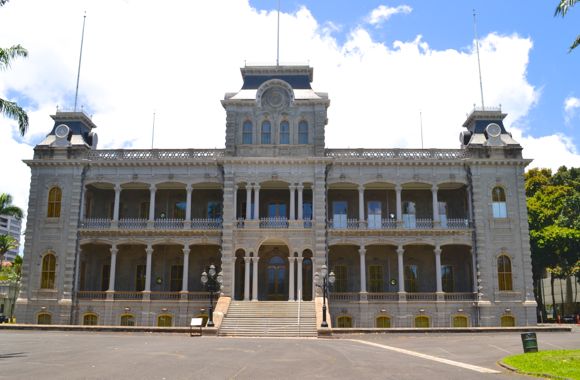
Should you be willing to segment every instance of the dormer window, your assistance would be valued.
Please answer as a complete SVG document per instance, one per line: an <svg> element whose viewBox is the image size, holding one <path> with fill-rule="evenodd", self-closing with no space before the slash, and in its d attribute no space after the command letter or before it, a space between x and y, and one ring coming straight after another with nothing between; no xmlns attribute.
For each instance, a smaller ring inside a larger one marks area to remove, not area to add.
<svg viewBox="0 0 580 380"><path fill-rule="evenodd" d="M280 124L280 144L289 144L290 142L290 129L288 121L282 121Z"/></svg>
<svg viewBox="0 0 580 380"><path fill-rule="evenodd" d="M250 122L249 120L244 122L243 126L243 130L242 143L245 144L252 144L252 134L253 127L251 121Z"/></svg>
<svg viewBox="0 0 580 380"><path fill-rule="evenodd" d="M262 123L261 130L261 144L271 144L271 124L269 121L265 121Z"/></svg>
<svg viewBox="0 0 580 380"><path fill-rule="evenodd" d="M302 121L299 123L298 130L298 136L299 144L308 144L308 124L306 121Z"/></svg>

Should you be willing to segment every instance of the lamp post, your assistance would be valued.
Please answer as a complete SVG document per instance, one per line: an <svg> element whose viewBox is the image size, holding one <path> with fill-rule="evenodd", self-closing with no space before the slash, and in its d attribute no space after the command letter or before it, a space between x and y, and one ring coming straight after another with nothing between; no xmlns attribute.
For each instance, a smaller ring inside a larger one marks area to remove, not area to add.
<svg viewBox="0 0 580 380"><path fill-rule="evenodd" d="M328 269L326 265L322 265L320 273L315 273L315 282L317 286L322 288L323 294L323 310L322 308L323 316L323 320L320 327L329 327L326 319L326 313L327 309L326 304L326 299L328 288L334 284L335 280L335 275L332 271L328 274Z"/></svg>
<svg viewBox="0 0 580 380"><path fill-rule="evenodd" d="M204 271L201 275L201 281L204 287L206 288L210 295L210 301L208 321L206 327L214 327L213 318L213 303L214 293L220 291L222 287L223 280L223 276L221 270L216 276L216 268L212 263L209 268L207 273Z"/></svg>

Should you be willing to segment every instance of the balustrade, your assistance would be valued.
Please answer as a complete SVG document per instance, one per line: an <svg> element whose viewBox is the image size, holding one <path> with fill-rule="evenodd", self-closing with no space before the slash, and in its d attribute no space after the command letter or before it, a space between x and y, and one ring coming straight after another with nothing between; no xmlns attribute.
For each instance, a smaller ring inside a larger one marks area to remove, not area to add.
<svg viewBox="0 0 580 380"><path fill-rule="evenodd" d="M470 227L469 220L465 218L466 219L460 218L454 218L452 219L447 219L445 224L442 220L441 226L442 228L453 229L467 229Z"/></svg>
<svg viewBox="0 0 580 380"><path fill-rule="evenodd" d="M445 293L444 296L445 301L475 301L476 299L476 293Z"/></svg>
<svg viewBox="0 0 580 380"><path fill-rule="evenodd" d="M265 218L260 218L260 228L265 228L280 229L287 228L289 227L289 223L287 218L283 217L269 217Z"/></svg>
<svg viewBox="0 0 580 380"><path fill-rule="evenodd" d="M143 292L129 291L115 291L114 294L114 299L117 300L141 300L143 297Z"/></svg>
<svg viewBox="0 0 580 380"><path fill-rule="evenodd" d="M157 229L172 230L183 229L184 227L184 220L182 219L156 219L154 222L154 228Z"/></svg>
<svg viewBox="0 0 580 380"><path fill-rule="evenodd" d="M82 223L82 227L88 229L107 229L111 227L111 219L103 218L86 218Z"/></svg>
<svg viewBox="0 0 580 380"><path fill-rule="evenodd" d="M407 301L436 301L437 299L437 294L435 293L406 293L406 297Z"/></svg>
<svg viewBox="0 0 580 380"><path fill-rule="evenodd" d="M193 229L204 230L213 230L220 229L222 226L222 219L216 218L194 218L191 222L191 228Z"/></svg>
<svg viewBox="0 0 580 380"><path fill-rule="evenodd" d="M106 299L106 292L104 291L78 291L77 294L78 299L83 299L83 300L87 299L94 300L101 300Z"/></svg>
<svg viewBox="0 0 580 380"><path fill-rule="evenodd" d="M465 150L459 149L377 149L326 149L325 154L328 157L343 159L355 159L378 160L394 160L398 159L413 160L452 160L469 157Z"/></svg>
<svg viewBox="0 0 580 380"><path fill-rule="evenodd" d="M180 292L151 292L150 295L150 300L179 300L180 298Z"/></svg>
<svg viewBox="0 0 580 380"><path fill-rule="evenodd" d="M160 160L165 161L185 160L214 159L220 158L224 156L224 149L204 149L206 150L192 149L164 150L159 149L147 150L129 150L119 149L117 150L90 150L88 157L90 161L115 161L119 160L134 161Z"/></svg>
<svg viewBox="0 0 580 380"><path fill-rule="evenodd" d="M359 301L360 293L356 292L343 292L339 293L333 292L328 295L329 300L334 301Z"/></svg>
<svg viewBox="0 0 580 380"><path fill-rule="evenodd" d="M121 229L143 229L147 228L147 219L137 218L124 218L119 220L118 224L118 228Z"/></svg>
<svg viewBox="0 0 580 380"><path fill-rule="evenodd" d="M399 298L398 293L388 292L381 292L379 293L368 293L367 296L367 300L370 301L399 301Z"/></svg>

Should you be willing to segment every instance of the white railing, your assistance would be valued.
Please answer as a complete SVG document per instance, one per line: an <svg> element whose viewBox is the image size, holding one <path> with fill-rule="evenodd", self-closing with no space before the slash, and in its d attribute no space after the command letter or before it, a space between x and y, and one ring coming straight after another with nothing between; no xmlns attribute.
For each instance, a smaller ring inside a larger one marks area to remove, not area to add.
<svg viewBox="0 0 580 380"><path fill-rule="evenodd" d="M172 230L183 229L184 227L184 220L182 219L156 219L154 222L154 229Z"/></svg>
<svg viewBox="0 0 580 380"><path fill-rule="evenodd" d="M101 300L106 299L106 292L104 291L78 291L77 294L78 299L86 299Z"/></svg>
<svg viewBox="0 0 580 380"><path fill-rule="evenodd" d="M453 218L451 219L448 218L444 226L442 222L441 228L453 229L467 229L470 227L468 219L458 218Z"/></svg>
<svg viewBox="0 0 580 380"><path fill-rule="evenodd" d="M245 219L243 218L238 218L236 222L237 229L238 228L244 228L245 226Z"/></svg>
<svg viewBox="0 0 580 380"><path fill-rule="evenodd" d="M338 293L334 292L329 294L328 298L331 300L336 301L358 301L359 299L359 293L357 292L344 292Z"/></svg>
<svg viewBox="0 0 580 380"><path fill-rule="evenodd" d="M418 229L432 229L433 227L433 221L432 219L424 218L419 218L416 220L416 224L415 228Z"/></svg>
<svg viewBox="0 0 580 380"><path fill-rule="evenodd" d="M445 301L475 301L476 299L476 293L445 293L444 296Z"/></svg>
<svg viewBox="0 0 580 380"><path fill-rule="evenodd" d="M396 219L392 219L388 218L390 219L382 219L381 224L382 229L395 229L397 225L397 223Z"/></svg>
<svg viewBox="0 0 580 380"><path fill-rule="evenodd" d="M220 158L224 156L224 149L191 149L169 150L160 149L144 150L130 150L118 149L116 150L93 150L89 152L88 158L92 161L113 161L117 160L134 161L164 161L187 160L212 159Z"/></svg>
<svg viewBox="0 0 580 380"><path fill-rule="evenodd" d="M220 218L193 218L191 222L191 229L204 230L216 230L221 228L222 226L222 219Z"/></svg>
<svg viewBox="0 0 580 380"><path fill-rule="evenodd" d="M180 298L180 292L151 292L150 295L150 300L179 300Z"/></svg>
<svg viewBox="0 0 580 380"><path fill-rule="evenodd" d="M330 229L347 229L352 230L359 229L359 223L358 219L350 218L352 219L339 219L337 220L333 219L329 220L328 224Z"/></svg>
<svg viewBox="0 0 580 380"><path fill-rule="evenodd" d="M399 298L398 293L389 292L385 292L375 293L369 292L367 295L367 300L370 301L399 301Z"/></svg>
<svg viewBox="0 0 580 380"><path fill-rule="evenodd" d="M111 226L111 219L103 218L87 218L82 222L82 226L83 228L92 229L109 229Z"/></svg>
<svg viewBox="0 0 580 380"><path fill-rule="evenodd" d="M399 159L410 160L452 160L465 158L469 156L465 150L457 149L326 149L324 154L328 157L343 159L355 159L378 160L395 160Z"/></svg>
<svg viewBox="0 0 580 380"><path fill-rule="evenodd" d="M124 219L119 219L118 224L118 228L121 229L129 229L133 230L140 229L146 229L147 227L147 219L139 218L122 218Z"/></svg>
<svg viewBox="0 0 580 380"><path fill-rule="evenodd" d="M142 292L130 291L115 291L114 294L114 299L117 300L140 300L144 297Z"/></svg>
<svg viewBox="0 0 580 380"><path fill-rule="evenodd" d="M187 297L189 301L208 301L210 296L211 295L207 292L188 292ZM214 293L214 300L217 300L219 297L219 293Z"/></svg>
<svg viewBox="0 0 580 380"><path fill-rule="evenodd" d="M406 293L406 297L407 301L436 301L437 299L437 294L435 293Z"/></svg>
<svg viewBox="0 0 580 380"><path fill-rule="evenodd" d="M289 224L287 218L283 217L269 217L267 218L260 218L260 228L270 228L277 229L288 228Z"/></svg>
<svg viewBox="0 0 580 380"><path fill-rule="evenodd" d="M304 219L303 224L304 222L304 228L312 228L313 226L313 221L310 219Z"/></svg>

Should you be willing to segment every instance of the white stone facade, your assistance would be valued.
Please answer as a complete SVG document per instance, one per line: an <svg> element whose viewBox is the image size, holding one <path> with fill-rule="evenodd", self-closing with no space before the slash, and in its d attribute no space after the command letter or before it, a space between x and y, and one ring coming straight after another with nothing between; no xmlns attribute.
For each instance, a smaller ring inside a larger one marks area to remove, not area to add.
<svg viewBox="0 0 580 380"><path fill-rule="evenodd" d="M312 299L321 295L312 278L324 263L335 273L336 281L328 296L332 325L357 327L468 326L528 325L536 323L523 173L528 161L521 157L521 147L505 130L501 110L474 110L464 125L461 148L452 150L364 149L325 149L324 140L328 95L311 90L313 69L301 66L243 67L244 86L236 93L227 93L222 103L226 111L226 149L206 150L96 150L95 125L82 113L57 112L52 133L35 148L34 158L28 161L32 174L21 293L17 303L17 321L26 323L83 324L187 325L188 319L203 312L209 302L198 278L213 263L223 274L224 281L221 297L252 301Z"/></svg>

